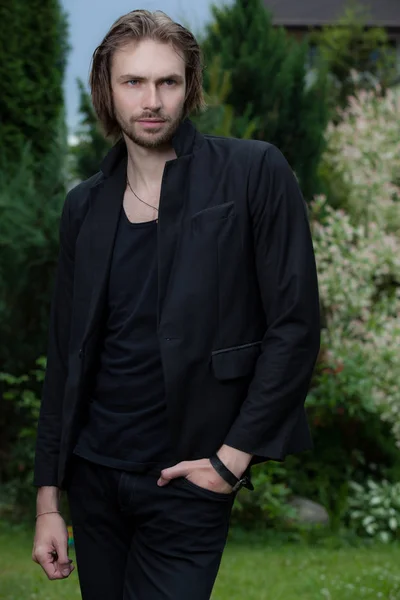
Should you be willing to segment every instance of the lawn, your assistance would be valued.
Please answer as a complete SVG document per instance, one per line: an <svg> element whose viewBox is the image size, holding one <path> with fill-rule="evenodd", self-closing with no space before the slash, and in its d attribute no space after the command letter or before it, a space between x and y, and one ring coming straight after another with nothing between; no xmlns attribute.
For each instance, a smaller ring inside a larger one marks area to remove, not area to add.
<svg viewBox="0 0 400 600"><path fill-rule="evenodd" d="M400 600L400 546L373 546L369 548L355 548L345 547L338 549L316 548L300 545L283 545L237 540L234 534L227 547L212 600L347 600L372 599ZM24 531L13 532L0 528L0 600L71 600L80 598L76 572L67 581L48 582L40 568L30 561L31 542L30 534Z"/></svg>

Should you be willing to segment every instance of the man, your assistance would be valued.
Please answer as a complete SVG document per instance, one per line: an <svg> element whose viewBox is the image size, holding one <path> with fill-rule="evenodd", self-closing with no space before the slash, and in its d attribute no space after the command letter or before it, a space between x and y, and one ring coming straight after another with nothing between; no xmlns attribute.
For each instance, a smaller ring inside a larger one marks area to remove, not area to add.
<svg viewBox="0 0 400 600"><path fill-rule="evenodd" d="M186 117L203 106L201 52L192 34L160 12L131 11L116 22L94 54L91 76L92 101L107 135L120 139L102 163L100 172L68 193L60 225L60 254L52 308L47 370L38 429L35 480L38 487L37 520L33 556L52 580L67 577L74 568L67 556L67 532L59 510L59 490L67 490L73 526L80 584L84 600L205 600L210 597L226 539L231 509L238 488L251 485L248 476L251 465L312 447L303 406L319 347L319 307L315 264L305 206L293 173L280 152L269 143L202 136Z"/></svg>

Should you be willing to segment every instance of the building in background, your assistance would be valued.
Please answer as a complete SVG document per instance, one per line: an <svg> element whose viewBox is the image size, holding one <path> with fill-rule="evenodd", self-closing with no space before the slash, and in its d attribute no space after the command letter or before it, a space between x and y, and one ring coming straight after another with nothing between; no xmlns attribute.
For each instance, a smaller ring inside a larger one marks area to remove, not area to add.
<svg viewBox="0 0 400 600"><path fill-rule="evenodd" d="M278 26L282 26L296 37L301 38L311 29L318 29L326 25L334 24L344 13L346 9L350 5L348 0L264 0L266 8L273 14L273 23ZM370 27L381 27L386 29L390 43L396 49L400 62L400 0L358 0L357 5L366 9L366 24Z"/></svg>

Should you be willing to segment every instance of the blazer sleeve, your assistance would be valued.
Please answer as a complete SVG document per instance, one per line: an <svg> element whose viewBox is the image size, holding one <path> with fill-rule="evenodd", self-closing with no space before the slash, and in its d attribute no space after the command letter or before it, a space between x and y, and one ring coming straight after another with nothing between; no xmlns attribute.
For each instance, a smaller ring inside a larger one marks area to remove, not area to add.
<svg viewBox="0 0 400 600"><path fill-rule="evenodd" d="M260 160L254 162L249 178L248 199L252 225L257 276L267 325L252 381L240 412L225 441L227 445L255 455L259 459L281 460L285 457L287 445L304 409L304 405L320 346L320 322L319 299L316 266L306 206L292 170L281 152L270 144Z"/></svg>
<svg viewBox="0 0 400 600"><path fill-rule="evenodd" d="M68 371L68 351L73 290L75 237L72 231L72 221L70 211L70 195L67 196L62 213L59 232L60 246L55 282L51 307L47 359L47 364L43 388L36 443L34 474L34 486L57 486L57 476L61 429L63 395Z"/></svg>

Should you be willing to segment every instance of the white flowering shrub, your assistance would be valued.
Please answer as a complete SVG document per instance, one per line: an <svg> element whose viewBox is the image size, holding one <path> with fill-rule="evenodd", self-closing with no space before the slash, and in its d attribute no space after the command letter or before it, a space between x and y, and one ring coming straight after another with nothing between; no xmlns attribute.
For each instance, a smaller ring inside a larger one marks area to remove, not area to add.
<svg viewBox="0 0 400 600"><path fill-rule="evenodd" d="M339 403L348 411L364 410L380 412L383 419L389 422L396 440L400 448L400 238L392 233L387 233L374 222L357 226L351 224L350 217L344 212L324 206L324 198L317 198L313 208L314 216L324 210L326 216L320 221L313 221L313 232L325 329L322 333L326 364L319 381L325 400L329 394L334 404Z"/></svg>
<svg viewBox="0 0 400 600"><path fill-rule="evenodd" d="M324 364L317 380L316 390L311 394L311 405L327 404L362 419L363 412L375 412L390 424L396 443L400 447L400 148L400 95L391 92L385 97L379 97L376 93L363 91L352 99L339 124L329 126L327 134L328 149L325 158L325 167L340 176L346 191L345 201L341 202L342 209L331 208L329 198L317 197L312 207L312 221L324 322L323 332Z"/></svg>
<svg viewBox="0 0 400 600"><path fill-rule="evenodd" d="M341 113L341 120L339 124L332 124L328 127L326 136L327 150L324 158L325 170L340 188L339 180L344 187L340 204L359 223L367 224L372 220L379 227L399 232L400 226L400 93L389 90L384 98L379 95L379 89L369 91L360 91L357 96L350 99L349 107Z"/></svg>

